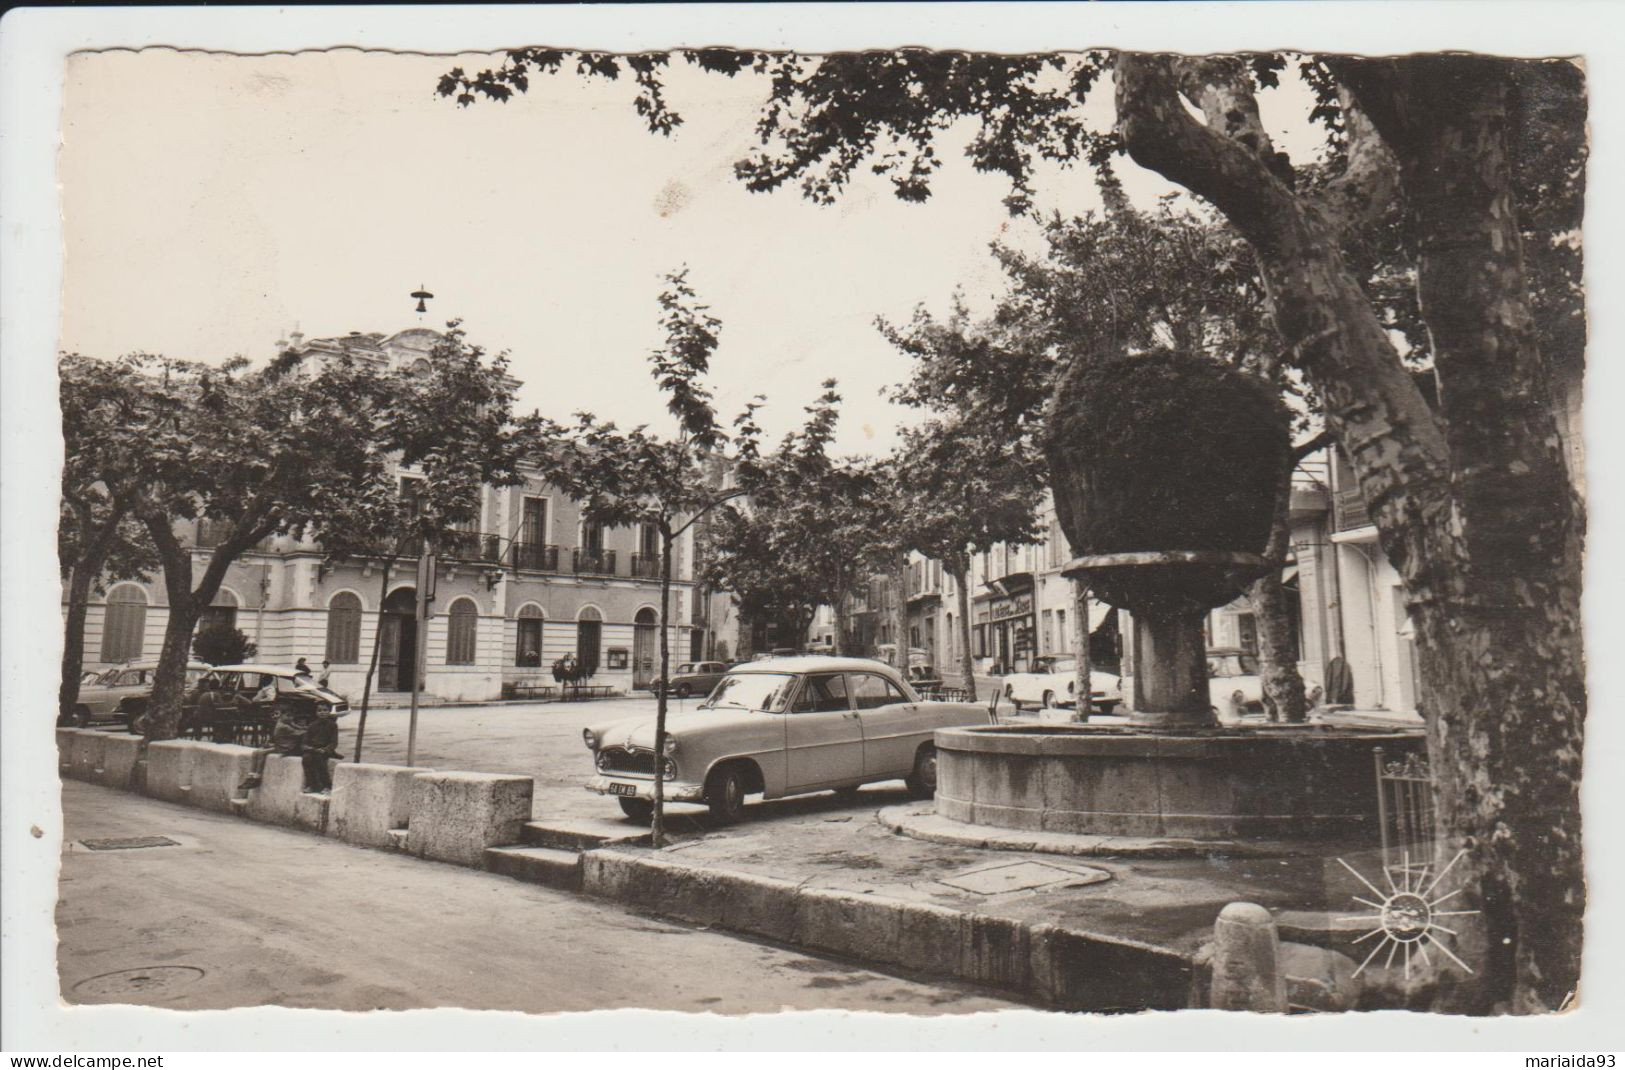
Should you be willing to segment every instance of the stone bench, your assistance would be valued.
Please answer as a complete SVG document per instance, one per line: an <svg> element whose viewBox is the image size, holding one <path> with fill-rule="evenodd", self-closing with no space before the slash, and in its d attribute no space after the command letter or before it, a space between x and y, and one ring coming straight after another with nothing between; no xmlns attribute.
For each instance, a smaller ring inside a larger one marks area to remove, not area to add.
<svg viewBox="0 0 1625 1070"><path fill-rule="evenodd" d="M328 826L330 807L330 796L305 794L303 760L297 756L270 754L266 758L260 784L246 793L246 800L236 809L250 820L305 829L320 834L325 834ZM224 748L230 745L205 745Z"/></svg>
<svg viewBox="0 0 1625 1070"><path fill-rule="evenodd" d="M434 771L427 768L341 762L334 769L326 832L330 836L352 844L382 848L397 846L397 837L390 834L410 827L411 804L414 777Z"/></svg>
<svg viewBox="0 0 1625 1070"><path fill-rule="evenodd" d="M534 784L529 776L460 772L429 772L412 777L406 847L414 856L482 868L485 848L520 843L522 826L530 819Z"/></svg>

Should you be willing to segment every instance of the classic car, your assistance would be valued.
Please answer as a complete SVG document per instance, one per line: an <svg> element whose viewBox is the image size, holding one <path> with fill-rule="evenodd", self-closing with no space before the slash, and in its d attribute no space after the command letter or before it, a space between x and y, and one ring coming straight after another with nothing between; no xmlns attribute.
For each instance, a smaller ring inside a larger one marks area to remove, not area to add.
<svg viewBox="0 0 1625 1070"><path fill-rule="evenodd" d="M1221 718L1238 718L1244 713L1264 713L1262 682L1257 658L1239 648L1209 648L1207 656L1210 702Z"/></svg>
<svg viewBox="0 0 1625 1070"><path fill-rule="evenodd" d="M93 683L82 683L73 721L80 726L95 723L123 723L128 730L135 731L137 719L144 710L153 689L157 661L131 663L106 670L96 677ZM189 662L186 669L185 684L189 690L211 666L203 662Z"/></svg>
<svg viewBox="0 0 1625 1070"><path fill-rule="evenodd" d="M1004 695L1019 712L1028 704L1047 708L1076 706L1076 658L1056 655L1036 658L1031 672L1011 674L1002 680ZM1091 670L1091 704L1095 712L1110 713L1123 699L1121 677L1106 672Z"/></svg>
<svg viewBox="0 0 1625 1070"><path fill-rule="evenodd" d="M330 706L341 716L348 712L347 700L337 693L321 687L308 675L297 673L293 668L253 664L217 667L203 676L188 697L188 710L183 721L184 726L213 725L216 739L233 735L238 726L254 723L271 724L280 708L313 716L318 709Z"/></svg>
<svg viewBox="0 0 1625 1070"><path fill-rule="evenodd" d="M706 804L715 818L726 823L742 818L745 795L760 793L767 799L825 790L850 791L870 782L904 779L916 794L931 795L936 781L935 730L991 722L988 708L970 703L924 702L893 668L868 659L800 656L752 661L729 670L706 701L689 710L668 713L664 755L654 753L654 719L646 715L584 729L583 736L598 771L585 788L616 798L625 814L641 822L651 816L656 769L661 770L666 800Z"/></svg>
<svg viewBox="0 0 1625 1070"><path fill-rule="evenodd" d="M670 678L669 693L680 698L686 698L692 695L708 695L727 672L727 666L724 662L708 661L683 663L677 665Z"/></svg>

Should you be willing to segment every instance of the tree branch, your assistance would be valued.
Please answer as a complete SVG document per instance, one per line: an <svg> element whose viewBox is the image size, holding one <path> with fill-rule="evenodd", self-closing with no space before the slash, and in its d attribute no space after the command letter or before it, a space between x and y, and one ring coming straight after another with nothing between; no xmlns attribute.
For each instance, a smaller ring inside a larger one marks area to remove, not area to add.
<svg viewBox="0 0 1625 1070"><path fill-rule="evenodd" d="M1273 151L1266 137L1262 145L1250 146L1196 120L1183 105L1175 86L1183 82L1196 97L1208 99L1210 108L1230 92L1221 94L1217 86L1206 92L1197 84L1204 69L1202 63L1155 54L1122 53L1115 66L1117 129L1132 159L1214 204L1256 248L1274 248L1277 238L1274 222L1280 212L1291 210L1292 194L1260 153ZM1256 145L1259 135L1249 130L1244 109L1237 128Z"/></svg>
<svg viewBox="0 0 1625 1070"><path fill-rule="evenodd" d="M1330 181L1311 204L1339 232L1346 232L1375 222L1393 201L1398 190L1399 168L1396 158L1376 126L1348 89L1340 89L1347 139L1347 161L1343 174Z"/></svg>

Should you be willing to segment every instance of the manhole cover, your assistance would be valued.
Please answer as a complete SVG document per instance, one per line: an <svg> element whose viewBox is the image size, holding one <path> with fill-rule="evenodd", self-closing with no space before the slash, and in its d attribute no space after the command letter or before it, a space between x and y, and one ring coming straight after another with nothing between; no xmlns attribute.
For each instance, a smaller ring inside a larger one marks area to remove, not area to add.
<svg viewBox="0 0 1625 1070"><path fill-rule="evenodd" d="M202 978L206 974L203 969L187 966L162 965L117 971L85 979L75 984L72 989L77 993L89 996L121 996L135 994L147 995L172 991L185 987Z"/></svg>
<svg viewBox="0 0 1625 1070"><path fill-rule="evenodd" d="M87 849L98 851L115 850L124 850L179 845L177 841L161 836L148 836L144 837L114 838L102 838L84 839L80 841Z"/></svg>
<svg viewBox="0 0 1625 1070"><path fill-rule="evenodd" d="M1038 862L1028 862L1006 864L959 873L949 877L941 878L941 883L984 896L1061 884L1081 885L1098 883L1110 879L1110 873L1092 866L1064 867Z"/></svg>

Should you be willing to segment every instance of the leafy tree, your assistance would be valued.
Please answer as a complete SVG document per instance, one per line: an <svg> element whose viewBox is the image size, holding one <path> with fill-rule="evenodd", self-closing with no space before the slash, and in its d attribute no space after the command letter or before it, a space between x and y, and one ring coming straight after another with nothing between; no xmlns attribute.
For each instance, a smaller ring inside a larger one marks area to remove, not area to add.
<svg viewBox="0 0 1625 1070"><path fill-rule="evenodd" d="M192 644L192 652L199 660L212 665L232 665L245 663L257 653L257 646L240 630L222 625L204 627L195 634Z"/></svg>
<svg viewBox="0 0 1625 1070"><path fill-rule="evenodd" d="M158 361L148 381L153 407L139 452L156 477L135 508L162 563L169 613L146 725L148 739L172 738L178 723L186 662L198 616L213 600L229 566L256 543L275 534L299 534L320 517L330 486L353 485L371 461L372 417L380 386L377 373L345 356L318 370L306 371L285 356L256 371L239 358L217 368L171 360ZM194 551L176 529L195 519L220 525L224 534L204 559L201 576L194 573Z"/></svg>
<svg viewBox="0 0 1625 1070"><path fill-rule="evenodd" d="M336 473L334 482L320 487L313 527L329 564L347 560L374 563L380 571L379 604L384 603L398 560L454 544L479 522L484 486L514 486L523 480L520 467L538 423L534 416L516 420L513 413L514 387L506 354L487 355L483 348L469 342L459 320L450 322L431 348L424 371L404 366L382 374L372 386L369 435L359 464ZM383 616L380 612L364 683L354 760L361 761L370 696L382 646ZM402 497L401 475L410 478L410 496Z"/></svg>
<svg viewBox="0 0 1625 1070"><path fill-rule="evenodd" d="M893 459L898 489L896 512L888 522L902 546L940 561L954 580L957 603L961 674L972 699L976 698L970 628L970 572L973 555L991 551L994 546L1030 544L1039 540L1037 507L1042 495L1042 480L1030 457L1014 447L1002 430L959 417L931 419L920 428L905 430Z"/></svg>
<svg viewBox="0 0 1625 1070"><path fill-rule="evenodd" d="M718 490L707 477L706 462L726 441L725 431L717 421L710 391L703 383L722 323L699 302L684 269L668 274L659 299L666 342L650 355L651 373L667 398L667 408L676 421L676 436L664 439L641 427L626 430L582 412L575 427L539 427L532 437L534 453L551 466L551 481L580 502L584 518L605 525L653 524L660 538L660 670L654 743L657 755L665 753L670 651L672 556L675 542L699 517L743 492L736 489ZM656 777L652 812L654 845L664 845L664 777ZM748 412L740 426L749 426Z"/></svg>
<svg viewBox="0 0 1625 1070"><path fill-rule="evenodd" d="M129 357L116 361L102 361L68 353L59 359L59 394L64 442L64 462L58 534L59 566L69 591L59 692L59 717L70 717L77 703L83 663L84 631L90 595L103 592L110 581L145 578L158 567L153 551L132 511L153 477L141 451L143 430L152 415L146 380L147 357Z"/></svg>
<svg viewBox="0 0 1625 1070"><path fill-rule="evenodd" d="M735 168L750 189L774 190L795 179L811 200L832 201L860 165L889 176L900 198L923 200L941 163L934 137L964 118L978 125L965 150L975 168L1009 176L1013 211L1029 207L1034 160L1084 161L1108 171L1116 149L1214 205L1251 247L1286 364L1303 373L1370 506L1384 552L1403 578L1416 633L1442 828L1469 848L1464 865L1484 914L1486 970L1441 998L1465 1010L1527 1012L1561 1006L1578 985L1584 901L1578 786L1585 699L1579 601L1584 512L1570 482L1551 408L1553 356L1540 349L1541 330L1579 335L1576 316L1540 311L1574 306L1577 260L1530 241L1522 219L1580 214L1585 152L1583 75L1573 63L1424 54L1391 59L1322 56L1299 61L1330 134L1325 172L1301 176L1259 120L1257 90L1276 82L1288 56L1000 55L904 50L819 56L710 49L622 57L518 48L495 70L444 74L439 92L464 104L526 90L531 75L564 69L602 78L632 72L638 110L653 132L668 134L682 121L664 101L660 72L673 58L729 76L748 69L771 76L758 127L762 150ZM1399 199L1441 402L1436 411L1423 396L1345 243ZM1117 118L1111 133L1088 129L1082 107L1109 69Z"/></svg>

